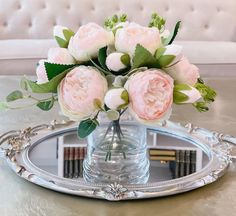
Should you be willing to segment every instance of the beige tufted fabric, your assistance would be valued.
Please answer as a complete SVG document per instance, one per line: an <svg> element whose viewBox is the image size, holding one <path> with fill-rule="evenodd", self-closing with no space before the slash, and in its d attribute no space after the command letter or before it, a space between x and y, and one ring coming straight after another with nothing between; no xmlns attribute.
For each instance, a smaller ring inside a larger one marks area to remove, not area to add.
<svg viewBox="0 0 236 216"><path fill-rule="evenodd" d="M54 25L59 24L68 26L75 30L81 25L90 21L95 21L102 24L105 18L115 13L127 13L131 19L142 24L147 24L150 19L150 15L152 11L157 11L168 20L168 26L173 26L176 20L182 20L183 24L179 37L180 40L217 40L236 41L236 1L234 0L155 0L67 0L0 0L0 39L16 39L29 38L40 39L51 38L52 29Z"/></svg>
<svg viewBox="0 0 236 216"><path fill-rule="evenodd" d="M91 21L95 21L102 24L105 18L114 14L127 13L130 19L145 25L149 22L151 13L155 11L167 18L167 27L172 28L177 20L182 20L182 27L177 39L185 43L186 48L185 52L194 63L214 63L218 62L235 63L236 49L235 40L236 42L236 0L143 0L45 0L0 0L0 67L4 68L4 72L0 71L0 73L33 73L36 61L41 58L45 58L48 47L55 45L52 41L44 40L52 38L52 27L58 24L67 26L76 31L80 25ZM208 49L208 45L199 43L199 41L216 41L216 48L214 44L210 44L211 50ZM218 48L218 41L227 41L227 51L221 44ZM219 58L219 53L223 51L226 53L223 58ZM23 40L14 40L16 39L25 39ZM16 64L18 67L16 71Z"/></svg>

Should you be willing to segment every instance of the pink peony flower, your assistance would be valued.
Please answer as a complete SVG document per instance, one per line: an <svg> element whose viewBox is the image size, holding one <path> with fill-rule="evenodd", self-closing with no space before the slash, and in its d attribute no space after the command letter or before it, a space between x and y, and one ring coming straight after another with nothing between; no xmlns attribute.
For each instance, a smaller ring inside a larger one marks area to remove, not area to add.
<svg viewBox="0 0 236 216"><path fill-rule="evenodd" d="M106 46L113 44L114 40L114 36L112 32L106 30L102 27L95 23L88 23L88 24L81 26L78 31L70 40L68 48L71 54L72 55L73 55L76 60L81 61L87 61L91 58L97 57L99 49Z"/></svg>
<svg viewBox="0 0 236 216"><path fill-rule="evenodd" d="M129 94L129 99L130 101L129 108L131 112L137 120L144 122L150 122L148 123L154 122L161 121L170 117L171 109L173 98L173 79L168 75L160 70L156 69L149 69L143 72L139 72L130 77L125 86Z"/></svg>
<svg viewBox="0 0 236 216"><path fill-rule="evenodd" d="M63 114L71 119L71 120L78 121L91 117L98 109L94 103L95 98L96 99L100 100L103 105L104 101L104 96L108 89L108 85L106 80L96 68L92 67L83 66L79 66L70 71L62 81L58 88L58 98L61 109Z"/></svg>
<svg viewBox="0 0 236 216"><path fill-rule="evenodd" d="M182 57L182 59L177 63L172 66L168 67L164 69L175 81L178 84L187 84L193 86L195 85L197 81L200 76L199 73L199 69L194 65L190 63L186 57Z"/></svg>
<svg viewBox="0 0 236 216"><path fill-rule="evenodd" d="M135 23L130 23L129 25L119 29L116 31L115 40L115 46L118 52L128 53L130 56L134 55L137 44L139 44L146 48L150 52L153 54L155 53L157 49L161 46L161 40L158 29L154 27L150 28L148 27L144 27Z"/></svg>

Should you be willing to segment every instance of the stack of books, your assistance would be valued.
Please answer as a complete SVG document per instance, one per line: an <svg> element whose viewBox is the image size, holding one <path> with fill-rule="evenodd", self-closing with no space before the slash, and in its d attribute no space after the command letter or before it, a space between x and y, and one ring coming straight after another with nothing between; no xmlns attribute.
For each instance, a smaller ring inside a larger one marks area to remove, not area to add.
<svg viewBox="0 0 236 216"><path fill-rule="evenodd" d="M63 162L63 168L64 166L63 173L63 177L68 178L76 178L83 177L83 162L86 155L86 151L87 151L86 147L64 147Z"/></svg>
<svg viewBox="0 0 236 216"><path fill-rule="evenodd" d="M161 163L169 163L169 168L171 172L172 176L172 178L179 178L193 173L196 172L196 168L197 152L196 150L180 150L166 149L150 148L149 151L150 160L153 161L158 161Z"/></svg>

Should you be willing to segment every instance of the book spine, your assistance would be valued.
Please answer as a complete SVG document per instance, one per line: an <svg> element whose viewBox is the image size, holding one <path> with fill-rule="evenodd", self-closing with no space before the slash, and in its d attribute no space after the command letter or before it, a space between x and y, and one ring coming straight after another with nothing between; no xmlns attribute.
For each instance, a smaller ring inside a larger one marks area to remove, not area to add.
<svg viewBox="0 0 236 216"><path fill-rule="evenodd" d="M63 174L64 172L63 176L66 178L70 177L69 176L69 148L67 147L65 148L64 149L64 170Z"/></svg>
<svg viewBox="0 0 236 216"><path fill-rule="evenodd" d="M74 165L74 178L78 178L79 176L79 169L80 165L79 156L79 149L81 148L77 147L75 149Z"/></svg>
<svg viewBox="0 0 236 216"><path fill-rule="evenodd" d="M74 150L76 150L72 147L68 148L70 149L69 152L69 178L73 178L74 176Z"/></svg>

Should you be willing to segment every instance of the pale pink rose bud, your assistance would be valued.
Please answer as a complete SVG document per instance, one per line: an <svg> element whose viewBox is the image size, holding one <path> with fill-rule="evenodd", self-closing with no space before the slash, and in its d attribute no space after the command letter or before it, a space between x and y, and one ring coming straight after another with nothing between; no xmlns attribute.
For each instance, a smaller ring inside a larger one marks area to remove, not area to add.
<svg viewBox="0 0 236 216"><path fill-rule="evenodd" d="M106 93L104 101L107 107L111 109L112 110L118 110L125 107L122 107L126 105L127 105L129 100L128 99L128 93L126 89L122 88L113 88L115 89L111 89Z"/></svg>
<svg viewBox="0 0 236 216"><path fill-rule="evenodd" d="M81 61L87 61L91 58L97 57L99 49L106 46L110 45L114 43L114 34L110 31L105 30L104 28L95 23L89 23L81 26L76 34L71 39L68 48L71 54L76 60Z"/></svg>
<svg viewBox="0 0 236 216"><path fill-rule="evenodd" d="M130 65L130 63L128 54L127 54L116 52L109 54L106 59L106 66L107 66L109 70L117 72L118 71L126 68L129 63ZM122 59L122 57L125 57L128 56L128 60L129 62L124 62L123 64Z"/></svg>
<svg viewBox="0 0 236 216"><path fill-rule="evenodd" d="M187 100L181 103L194 103L200 99L202 97L199 91L195 88L191 86L188 87L191 89L187 90L180 90L180 92L188 96L189 97L188 100Z"/></svg>
<svg viewBox="0 0 236 216"><path fill-rule="evenodd" d="M165 71L175 80L176 84L187 84L191 86L194 86L197 82L198 78L200 77L199 73L199 69L194 65L190 63L186 57L182 57L182 59L177 63L169 67L164 68Z"/></svg>
<svg viewBox="0 0 236 216"><path fill-rule="evenodd" d="M115 37L115 45L116 49L120 52L127 53L132 56L134 55L137 44L141 45L153 54L155 53L157 49L161 46L161 40L158 29L154 27L150 28L148 27L144 27L135 23L130 23L129 25L124 27L124 28L117 29Z"/></svg>
<svg viewBox="0 0 236 216"><path fill-rule="evenodd" d="M93 67L83 66L78 66L69 72L66 76L61 82L58 88L58 100L63 114L68 117L72 120L76 121L80 121L90 117L95 114L98 110L98 106L96 104L96 100L102 105L104 102L104 96L108 89L108 85L106 80L97 69Z"/></svg>
<svg viewBox="0 0 236 216"><path fill-rule="evenodd" d="M40 60L38 63L36 70L37 80L37 84L42 84L48 82L48 79L44 63L47 61L45 60Z"/></svg>
<svg viewBox="0 0 236 216"><path fill-rule="evenodd" d="M74 64L76 63L75 59L71 56L68 50L69 49L62 48L56 47L58 48L50 48L48 52L48 62L52 63L61 64Z"/></svg>
<svg viewBox="0 0 236 216"><path fill-rule="evenodd" d="M171 112L171 108L173 99L173 79L168 75L160 70L156 69L149 69L143 72L139 72L130 77L125 86L129 94L129 101L130 101L129 105L130 113L138 120L144 123L151 123L163 121L165 119L169 118Z"/></svg>
<svg viewBox="0 0 236 216"><path fill-rule="evenodd" d="M181 60L182 56L183 58L182 49L183 49L182 46L173 44L169 45L168 45L164 48L166 48L165 53L164 51L163 55L171 55L175 56L174 60L169 64L172 65L176 63Z"/></svg>

